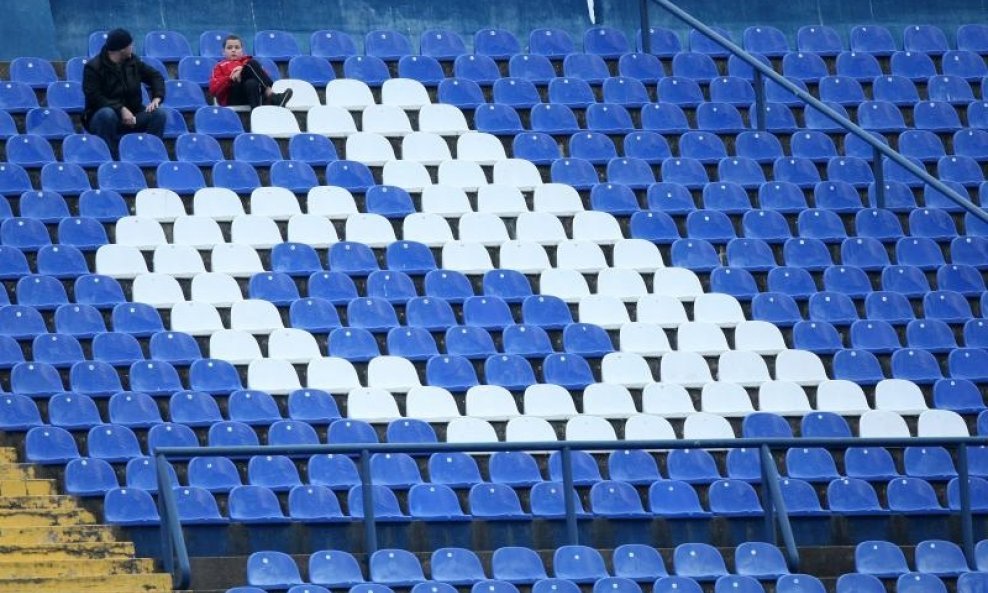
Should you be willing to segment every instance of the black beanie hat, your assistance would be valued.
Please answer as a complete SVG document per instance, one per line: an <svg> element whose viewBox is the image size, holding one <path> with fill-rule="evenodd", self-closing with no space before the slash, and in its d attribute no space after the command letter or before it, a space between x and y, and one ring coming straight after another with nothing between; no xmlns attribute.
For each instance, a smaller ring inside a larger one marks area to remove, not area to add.
<svg viewBox="0 0 988 593"><path fill-rule="evenodd" d="M126 29L118 28L108 32L106 37L105 46L108 51L119 51L129 46L133 41L131 34Z"/></svg>

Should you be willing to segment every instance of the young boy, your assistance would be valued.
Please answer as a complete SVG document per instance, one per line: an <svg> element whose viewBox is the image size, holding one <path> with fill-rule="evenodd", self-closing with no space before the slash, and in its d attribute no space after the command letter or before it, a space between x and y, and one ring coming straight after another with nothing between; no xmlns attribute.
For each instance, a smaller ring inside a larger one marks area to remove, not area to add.
<svg viewBox="0 0 988 593"><path fill-rule="evenodd" d="M224 41L224 60L217 63L213 70L208 90L216 99L220 105L249 105L252 109L263 104L281 106L285 106L292 95L292 89L287 89L282 93L274 93L271 87L273 83L262 67L249 56L244 54L242 39L235 35L228 35Z"/></svg>

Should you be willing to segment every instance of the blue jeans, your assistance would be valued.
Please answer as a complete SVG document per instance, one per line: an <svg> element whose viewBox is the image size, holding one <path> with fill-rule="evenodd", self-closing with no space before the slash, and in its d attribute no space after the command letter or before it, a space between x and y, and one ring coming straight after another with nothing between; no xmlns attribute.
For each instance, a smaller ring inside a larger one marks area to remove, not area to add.
<svg viewBox="0 0 988 593"><path fill-rule="evenodd" d="M136 125L132 126L123 125L118 112L109 107L105 107L98 110L89 118L88 127L90 132L101 137L107 143L112 153L116 155L120 135L128 133L138 133L145 132L159 137L163 136L167 116L160 108L150 113L143 110L135 113Z"/></svg>

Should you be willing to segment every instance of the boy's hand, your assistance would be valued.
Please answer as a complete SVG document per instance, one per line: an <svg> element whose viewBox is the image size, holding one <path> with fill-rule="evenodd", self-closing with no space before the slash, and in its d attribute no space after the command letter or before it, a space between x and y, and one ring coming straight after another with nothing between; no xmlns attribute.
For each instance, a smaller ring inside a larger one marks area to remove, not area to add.
<svg viewBox="0 0 988 593"><path fill-rule="evenodd" d="M241 65L232 71L230 75L231 80L238 82L240 81L243 68Z"/></svg>

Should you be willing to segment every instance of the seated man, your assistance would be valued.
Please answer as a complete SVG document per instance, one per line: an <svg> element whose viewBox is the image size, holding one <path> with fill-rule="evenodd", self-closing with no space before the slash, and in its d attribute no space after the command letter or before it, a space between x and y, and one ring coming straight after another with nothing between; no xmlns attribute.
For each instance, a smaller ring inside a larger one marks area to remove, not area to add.
<svg viewBox="0 0 988 593"><path fill-rule="evenodd" d="M166 114L158 109L165 97L165 86L163 77L157 70L145 64L133 54L133 41L130 33L123 29L115 29L109 32L100 54L87 62L84 68L82 85L85 98L84 124L90 132L103 138L113 154L117 153L119 136L124 133L145 132L161 137L166 123ZM148 85L151 99L147 106L143 105L141 83Z"/></svg>

